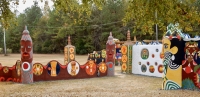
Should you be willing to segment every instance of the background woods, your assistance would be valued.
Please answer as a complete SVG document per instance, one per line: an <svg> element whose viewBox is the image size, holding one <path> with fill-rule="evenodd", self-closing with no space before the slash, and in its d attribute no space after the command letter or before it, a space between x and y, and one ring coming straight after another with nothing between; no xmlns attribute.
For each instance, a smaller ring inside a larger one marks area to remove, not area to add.
<svg viewBox="0 0 200 97"><path fill-rule="evenodd" d="M13 8L8 6L13 2L14 6L18 4L17 0L15 2L12 0L2 0L0 3L0 18L1 22L0 31L0 48L3 48L3 28L6 28L6 38L7 48L11 48L13 53L19 53L20 46L19 42L20 42L22 32L24 29L24 25L27 25L31 36L33 40L34 53L63 53L64 46L67 45L67 36L70 35L72 40L72 44L76 46L76 50L77 54L86 54L95 50L100 50L105 48L105 44L109 35L109 32L113 32L113 36L118 39L122 41L126 41L126 35L128 28L132 32L131 35L132 41L134 35L137 36L137 40L150 39L156 40L156 29L155 25L158 24L158 39L161 39L166 30L166 26L170 23L174 23L178 22L180 26L184 33L188 33L192 36L197 35L200 31L199 27L200 19L199 15L200 7L200 0L133 0L52 0L54 3L54 7L50 9L48 5L48 0L40 1L37 0L33 1L34 5L26 9L23 13L17 14L9 9ZM46 3L45 4L44 8L38 7L38 2L40 2L42 1Z"/></svg>

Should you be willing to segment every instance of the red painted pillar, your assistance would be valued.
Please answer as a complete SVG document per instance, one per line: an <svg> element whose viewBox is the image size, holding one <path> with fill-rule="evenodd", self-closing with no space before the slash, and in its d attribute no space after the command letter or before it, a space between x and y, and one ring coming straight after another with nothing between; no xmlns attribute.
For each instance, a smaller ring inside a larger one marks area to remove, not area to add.
<svg viewBox="0 0 200 97"><path fill-rule="evenodd" d="M106 56L107 54L106 59L106 64L108 68L108 70L107 75L110 76L114 76L115 68L114 70L115 64L115 43L112 36L112 32L110 32L110 36L108 38L106 45Z"/></svg>
<svg viewBox="0 0 200 97"><path fill-rule="evenodd" d="M21 71L22 75L21 76L21 82L25 84L30 83L34 82L33 81L33 77L32 66L33 55L33 51L32 40L29 34L29 31L27 30L27 26L25 26L25 30L23 31L23 35L22 35L20 43L21 47L21 62L22 60Z"/></svg>

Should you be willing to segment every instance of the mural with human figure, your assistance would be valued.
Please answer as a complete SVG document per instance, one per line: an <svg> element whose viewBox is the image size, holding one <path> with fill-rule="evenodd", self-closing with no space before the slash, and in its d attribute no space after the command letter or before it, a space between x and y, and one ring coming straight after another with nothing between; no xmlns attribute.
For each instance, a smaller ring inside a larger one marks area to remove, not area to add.
<svg viewBox="0 0 200 97"><path fill-rule="evenodd" d="M200 89L200 64L197 63L199 59L200 55L200 50L198 46L198 42L196 41L186 41L184 50L185 54L185 60L182 61L182 87L185 89Z"/></svg>
<svg viewBox="0 0 200 97"><path fill-rule="evenodd" d="M164 37L163 40L162 54L164 54L163 64L164 66L164 74L163 78L162 89L166 90L177 89L181 88L182 86L182 67L181 63L183 58L183 49L184 47L183 42L180 38L179 36L174 36L176 37L169 36L171 37Z"/></svg>

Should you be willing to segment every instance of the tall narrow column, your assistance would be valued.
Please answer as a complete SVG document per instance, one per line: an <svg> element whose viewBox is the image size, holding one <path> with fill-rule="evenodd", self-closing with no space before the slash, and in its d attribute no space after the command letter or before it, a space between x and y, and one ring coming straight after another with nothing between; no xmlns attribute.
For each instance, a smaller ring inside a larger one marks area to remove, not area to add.
<svg viewBox="0 0 200 97"><path fill-rule="evenodd" d="M64 47L64 64L66 65L68 62L76 60L75 59L75 55L76 51L75 50L75 46L71 45L71 40L69 35L68 38L68 45Z"/></svg>
<svg viewBox="0 0 200 97"><path fill-rule="evenodd" d="M112 36L112 32L110 32L110 36L108 38L106 45L106 56L107 54L106 59L106 65L108 66L108 70L107 75L110 76L114 76L114 70L115 72L114 68L115 64L114 66L115 62L114 64L115 60L115 43Z"/></svg>
<svg viewBox="0 0 200 97"><path fill-rule="evenodd" d="M22 64L21 69L22 67L21 71L22 75L21 73L21 82L25 84L30 83L34 82L33 81L33 76L32 67L33 53L33 49L32 40L29 34L29 31L27 30L27 26L25 26L25 31L24 29L23 34L20 42L21 48L21 58Z"/></svg>
<svg viewBox="0 0 200 97"><path fill-rule="evenodd" d="M122 56L122 67L121 65L122 72L131 73L132 73L132 47L133 43L131 41L130 34L130 30L128 30L127 33L127 42L126 40L124 44L121 48Z"/></svg>

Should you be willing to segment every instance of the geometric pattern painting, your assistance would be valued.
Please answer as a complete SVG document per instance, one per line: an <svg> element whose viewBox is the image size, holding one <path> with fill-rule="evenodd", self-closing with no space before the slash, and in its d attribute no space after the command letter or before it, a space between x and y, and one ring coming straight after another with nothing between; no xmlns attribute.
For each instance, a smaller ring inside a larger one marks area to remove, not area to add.
<svg viewBox="0 0 200 97"><path fill-rule="evenodd" d="M198 60L200 59L198 59L200 56L200 52L198 51L200 51L198 46L198 42L186 41L184 50L185 54L185 58L182 62L182 88L187 89L200 89L200 64L197 64Z"/></svg>
<svg viewBox="0 0 200 97"><path fill-rule="evenodd" d="M163 66L162 59L160 55L162 50L162 44L159 44L155 45L133 45L132 48L132 73L134 74L138 74L150 76L161 77L163 76Z"/></svg>

